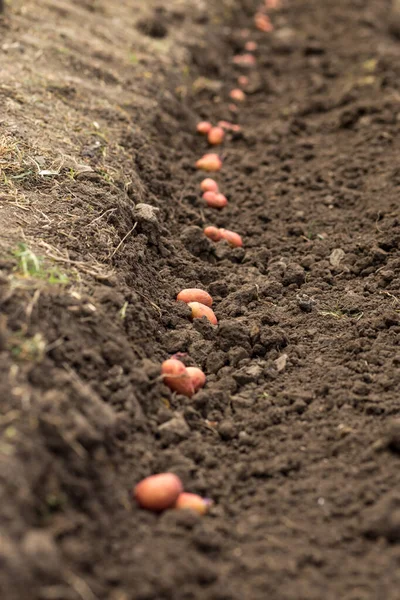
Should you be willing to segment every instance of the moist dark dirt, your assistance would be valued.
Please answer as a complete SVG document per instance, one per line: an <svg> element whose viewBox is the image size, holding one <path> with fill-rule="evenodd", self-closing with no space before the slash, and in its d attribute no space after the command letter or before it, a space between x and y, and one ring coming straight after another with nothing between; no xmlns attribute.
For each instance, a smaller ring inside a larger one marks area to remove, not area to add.
<svg viewBox="0 0 400 600"><path fill-rule="evenodd" d="M399 215L400 43L389 35L387 16L390 2L374 0L328 2L289 0L271 16L275 29L270 35L256 31L252 22L257 2L222 2L219 6L181 1L163 9L127 0L112 8L108 2L18 3L8 9L0 28L4 68L0 90L1 169L0 376L0 473L1 489L0 590L6 600L201 600L396 600L400 590L399 399L400 369L400 219ZM157 515L137 509L131 490L142 477L164 470L179 474L187 490L213 498L216 503L207 517L173 510ZM198 192L201 176L192 166L208 147L194 132L197 120L237 119L243 132L227 138L221 152L225 162L218 180L230 203L221 213L205 207ZM207 386L190 399L171 394L160 378L160 362L175 352L186 353L183 360L206 370ZM230 112L228 95L241 71L232 65L233 54L242 51L246 38L258 41L257 67L250 71L247 99L237 114ZM202 287L212 294L219 326L190 321L187 306L175 302L177 292L186 287ZM243 249L205 239L202 228L211 224L235 230L244 237ZM41 272L27 274L13 251L21 241L44 260Z"/></svg>

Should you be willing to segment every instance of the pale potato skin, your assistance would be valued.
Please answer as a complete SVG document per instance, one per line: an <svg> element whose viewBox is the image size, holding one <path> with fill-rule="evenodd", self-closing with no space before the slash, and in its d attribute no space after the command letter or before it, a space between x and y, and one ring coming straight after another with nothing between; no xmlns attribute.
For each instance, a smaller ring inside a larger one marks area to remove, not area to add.
<svg viewBox="0 0 400 600"><path fill-rule="evenodd" d="M240 89L236 88L237 89L233 89L230 93L230 97L234 100L239 102L243 102L245 100L245 96L244 92Z"/></svg>
<svg viewBox="0 0 400 600"><path fill-rule="evenodd" d="M219 193L219 188L217 182L211 178L207 178L202 181L200 186L202 191L205 192L210 191L215 193Z"/></svg>
<svg viewBox="0 0 400 600"><path fill-rule="evenodd" d="M232 231L223 229L220 229L221 238L226 240L233 247L242 247L243 243L242 239L240 235Z"/></svg>
<svg viewBox="0 0 400 600"><path fill-rule="evenodd" d="M192 311L192 319L200 319L205 316L213 325L217 325L218 321L212 309L198 302L192 302L188 304Z"/></svg>
<svg viewBox="0 0 400 600"><path fill-rule="evenodd" d="M201 515L205 515L209 509L209 508L212 503L211 501L204 499L196 494L182 492L184 493L180 494L174 506L175 509L180 510L191 510Z"/></svg>
<svg viewBox="0 0 400 600"><path fill-rule="evenodd" d="M226 196L220 193L218 193L217 195L216 193L216 198L214 203L214 207L218 208L222 208L226 206L228 203Z"/></svg>
<svg viewBox="0 0 400 600"><path fill-rule="evenodd" d="M221 233L219 229L213 226L209 226L204 229L204 234L210 239L216 242L222 239Z"/></svg>
<svg viewBox="0 0 400 600"><path fill-rule="evenodd" d="M206 192L203 194L203 198L209 207L214 208L223 208L228 204L228 200L227 199L223 194L219 193L210 192Z"/></svg>
<svg viewBox="0 0 400 600"><path fill-rule="evenodd" d="M206 191L202 196L203 200L210 206L215 200L216 196L218 192L208 191Z"/></svg>
<svg viewBox="0 0 400 600"><path fill-rule="evenodd" d="M220 170L222 166L222 162L220 158L217 154L211 154L207 154L202 157L196 163L196 168L202 170L210 172L216 172Z"/></svg>
<svg viewBox="0 0 400 600"><path fill-rule="evenodd" d="M224 130L220 127L213 127L208 134L208 140L209 144L214 145L219 145L223 142L225 134Z"/></svg>
<svg viewBox="0 0 400 600"><path fill-rule="evenodd" d="M240 54L242 55L238 55L233 58L233 63L239 65L249 67L253 66L256 64L256 60L254 56L250 54Z"/></svg>
<svg viewBox="0 0 400 600"><path fill-rule="evenodd" d="M160 512L174 506L178 498L183 491L183 486L181 481L177 476L172 473L164 473L153 475L146 478L136 485L134 492L135 499L142 508L156 512Z"/></svg>
<svg viewBox="0 0 400 600"><path fill-rule="evenodd" d="M194 393L193 383L187 372L185 365L180 361L176 359L169 359L164 361L161 368L164 383L173 391L188 397L191 397Z"/></svg>
<svg viewBox="0 0 400 600"><path fill-rule="evenodd" d="M211 295L207 292L203 290L196 288L188 288L190 289L185 289L180 292L177 296L177 301L182 301L186 303L195 302L199 302L204 305L210 307L212 306L213 302Z"/></svg>
<svg viewBox="0 0 400 600"><path fill-rule="evenodd" d="M195 393L205 385L206 381L206 376L204 372L200 369L197 367L187 367L187 372L192 381Z"/></svg>
<svg viewBox="0 0 400 600"><path fill-rule="evenodd" d="M211 123L206 121L201 121L203 122L199 122L197 126L197 132L203 135L207 135L211 130L212 129L212 125Z"/></svg>

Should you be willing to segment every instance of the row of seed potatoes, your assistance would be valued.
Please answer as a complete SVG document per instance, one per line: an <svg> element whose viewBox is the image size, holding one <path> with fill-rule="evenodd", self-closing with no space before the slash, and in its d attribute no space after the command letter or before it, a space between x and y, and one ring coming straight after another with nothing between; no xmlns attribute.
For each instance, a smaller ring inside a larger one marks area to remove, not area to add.
<svg viewBox="0 0 400 600"><path fill-rule="evenodd" d="M148 476L134 487L134 497L141 508L155 512L161 512L169 509L194 511L201 515L205 515L213 504L212 500L185 491L181 481L174 473L161 473ZM175 355L162 362L161 371L163 381L172 391L190 398L206 384L206 374L198 367L188 367ZM208 319L213 326L218 327L218 320L212 308L213 300L209 293L199 288L183 289L177 296L176 301L185 303L190 307L192 319ZM231 132L241 132L240 124L222 120L215 125L207 121L202 121L197 124L197 133L206 137L209 146L214 150L225 143ZM208 176L201 181L200 188L205 205L216 210L223 210L228 204L228 199L221 191L217 180ZM241 68L252 69L257 65L255 53L259 45L249 38L252 32L247 29L241 31L244 42L244 52L233 57L233 64ZM254 25L257 30L267 34L274 30L268 12L280 9L281 0L264 0L254 16ZM224 240L234 247L243 247L243 240L239 233L226 229L208 225L204 230L204 235L215 242ZM233 103L228 105L232 114L239 114L239 105L245 105L246 97L245 89L249 82L249 78L243 74L237 77L238 87L229 91L229 98ZM218 174L223 167L223 160L215 151L204 154L196 163L196 168L208 174Z"/></svg>

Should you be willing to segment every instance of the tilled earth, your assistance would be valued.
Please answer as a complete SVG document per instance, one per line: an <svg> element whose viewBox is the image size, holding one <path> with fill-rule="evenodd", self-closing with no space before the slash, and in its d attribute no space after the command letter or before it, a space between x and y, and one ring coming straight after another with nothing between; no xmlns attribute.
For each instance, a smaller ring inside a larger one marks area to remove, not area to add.
<svg viewBox="0 0 400 600"><path fill-rule="evenodd" d="M252 19L259 4L251 0L215 2L173 1L165 7L136 1L14 1L0 23L0 431L0 592L8 600L397 600L400 592L400 399L400 209L400 42L390 35L387 19L389 0L287 0L271 14L273 33L257 32ZM188 490L213 498L215 503L207 517L173 510L157 515L137 509L131 489L142 477L164 470L179 474ZM228 136L220 153L225 162L217 179L230 204L220 212L203 206L195 163L208 146L195 132L196 122L204 118L238 120L244 132ZM160 379L160 362L179 351L187 365L198 365L208 374L207 386L191 399L172 394ZM231 113L229 95L242 71L231 61L249 39L258 41L257 66L249 70L248 97L237 113ZM187 306L174 301L178 291L198 286L212 293L219 326L190 320ZM233 229L244 237L244 249L211 242L202 233L206 224Z"/></svg>

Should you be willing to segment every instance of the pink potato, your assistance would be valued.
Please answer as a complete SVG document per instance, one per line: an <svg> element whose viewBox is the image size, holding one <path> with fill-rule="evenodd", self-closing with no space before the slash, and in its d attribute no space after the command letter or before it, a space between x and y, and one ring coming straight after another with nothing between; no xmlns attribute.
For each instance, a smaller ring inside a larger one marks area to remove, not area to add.
<svg viewBox="0 0 400 600"><path fill-rule="evenodd" d="M226 240L231 246L236 247L242 247L243 243L242 239L240 235L232 231L224 229L220 229L220 232L221 238Z"/></svg>
<svg viewBox="0 0 400 600"><path fill-rule="evenodd" d="M134 491L134 496L140 507L155 512L160 512L174 506L183 490L183 486L181 481L177 476L172 473L163 473L150 476L144 479L135 486Z"/></svg>
<svg viewBox="0 0 400 600"><path fill-rule="evenodd" d="M203 135L207 135L212 128L212 124L208 122L204 121L198 123L196 128L198 133L202 134Z"/></svg>
<svg viewBox="0 0 400 600"><path fill-rule="evenodd" d="M221 127L229 131L229 130L232 131L237 132L241 131L241 127L237 124L234 124L230 122L226 121L221 121L217 124Z"/></svg>
<svg viewBox="0 0 400 600"><path fill-rule="evenodd" d="M244 102L246 98L246 96L244 92L241 89L237 88L232 90L231 89L230 95L229 93L231 99L232 99L239 102Z"/></svg>
<svg viewBox="0 0 400 600"><path fill-rule="evenodd" d="M234 64L243 67L251 67L255 65L257 61L256 60L255 56L249 53L244 53L246 54L242 54L234 56L233 61Z"/></svg>
<svg viewBox="0 0 400 600"><path fill-rule="evenodd" d="M206 376L204 372L200 369L197 367L187 367L187 372L192 381L193 386L195 393L205 385L206 381Z"/></svg>
<svg viewBox="0 0 400 600"><path fill-rule="evenodd" d="M202 196L203 199L207 204L208 205L212 204L215 200L217 194L216 192L208 191L206 192L204 192Z"/></svg>
<svg viewBox="0 0 400 600"><path fill-rule="evenodd" d="M225 135L225 134L224 130L220 127L214 127L209 131L208 136L208 141L210 145L219 145L223 142Z"/></svg>
<svg viewBox="0 0 400 600"><path fill-rule="evenodd" d="M210 153L205 155L199 159L196 163L196 168L202 170L211 172L215 172L220 170L222 166L222 161L217 154Z"/></svg>
<svg viewBox="0 0 400 600"><path fill-rule="evenodd" d="M206 317L213 325L217 325L218 321L216 316L212 309L201 303L197 302L192 302L188 304L192 311L192 319L200 319Z"/></svg>
<svg viewBox="0 0 400 600"><path fill-rule="evenodd" d="M222 208L226 206L228 203L228 201L225 195L220 193L219 192L216 196L214 206L218 208Z"/></svg>
<svg viewBox="0 0 400 600"><path fill-rule="evenodd" d="M190 397L194 394L194 390L191 378L190 377L187 372L186 366L179 360L172 358L163 362L162 365L161 370L164 382L171 390L188 397Z"/></svg>
<svg viewBox="0 0 400 600"><path fill-rule="evenodd" d="M257 50L258 46L257 42L253 41L247 41L245 45L245 50L249 52L253 52Z"/></svg>
<svg viewBox="0 0 400 600"><path fill-rule="evenodd" d="M221 233L219 228L213 226L209 226L204 229L204 234L210 239L216 242L221 240L222 238Z"/></svg>
<svg viewBox="0 0 400 600"><path fill-rule="evenodd" d="M182 301L186 303L193 302L199 302L209 307L212 307L213 300L211 296L205 291L200 289L194 288L188 288L190 289L185 289L180 292L177 296L177 301Z"/></svg>
<svg viewBox="0 0 400 600"><path fill-rule="evenodd" d="M179 495L177 500L174 506L175 509L182 510L191 510L201 515L205 515L208 511L210 507L213 503L210 499L200 497L199 495L190 493L183 492Z"/></svg>
<svg viewBox="0 0 400 600"><path fill-rule="evenodd" d="M225 207L228 203L227 199L223 194L211 192L205 192L202 197L206 202L209 207L214 208L221 208Z"/></svg>
<svg viewBox="0 0 400 600"><path fill-rule="evenodd" d="M254 20L256 28L260 30L260 31L267 32L267 33L273 31L274 28L268 16L258 11L255 15Z"/></svg>
<svg viewBox="0 0 400 600"><path fill-rule="evenodd" d="M206 178L201 182L200 187L203 192L212 191L210 192L218 193L219 191L219 187L216 181L210 178Z"/></svg>

